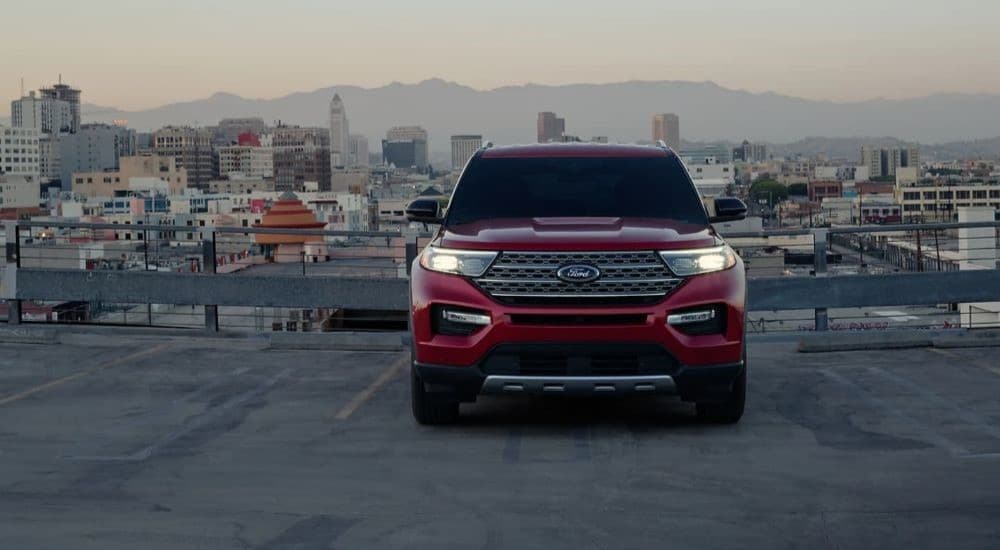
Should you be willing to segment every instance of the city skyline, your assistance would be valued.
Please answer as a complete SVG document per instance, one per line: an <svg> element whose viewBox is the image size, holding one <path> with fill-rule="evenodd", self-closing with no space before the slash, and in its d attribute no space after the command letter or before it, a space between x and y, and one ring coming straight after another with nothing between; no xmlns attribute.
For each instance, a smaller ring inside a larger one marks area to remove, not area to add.
<svg viewBox="0 0 1000 550"><path fill-rule="evenodd" d="M890 0L876 4L845 0L835 10L801 6L788 0L763 0L751 4L722 0L679 7L645 0L627 0L613 4L591 0L542 4L516 1L478 6L473 14L453 0L435 0L414 5L397 0L358 4L348 8L301 0L277 4L255 0L244 1L239 9L189 0L135 4L99 0L83 3L55 0L45 4L19 3L6 8L10 20L47 20L46 40L38 40L32 25L12 25L6 32L14 54L0 58L2 100L16 99L23 76L26 89L36 89L55 80L58 74L87 92L86 103L130 110L201 98L224 91L258 99L338 84L375 87L393 82L414 82L436 76L481 90L530 83L547 85L651 80L712 81L729 88L841 102L880 98L911 98L937 93L1000 93L1000 75L991 67L1000 54L1000 38L989 27L1000 15L1000 6L963 0L914 8L912 1ZM335 23L339 42L355 44L358 52L350 56L328 56L328 32Z"/></svg>

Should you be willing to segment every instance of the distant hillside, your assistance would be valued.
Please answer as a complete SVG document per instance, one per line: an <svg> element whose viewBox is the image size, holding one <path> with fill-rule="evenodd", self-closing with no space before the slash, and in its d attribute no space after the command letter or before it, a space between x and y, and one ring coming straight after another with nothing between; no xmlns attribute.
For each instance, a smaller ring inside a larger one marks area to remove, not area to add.
<svg viewBox="0 0 1000 550"><path fill-rule="evenodd" d="M724 88L710 82L632 82L551 86L530 85L506 87L483 91L433 78L416 84L395 84L369 89L346 85L298 93L275 99L249 99L222 92L208 98L132 112L87 105L83 109L85 121L128 120L131 127L147 131L169 124L213 124L226 117L259 116L270 122L281 120L292 124L327 125L327 106L336 89L344 99L353 131L367 135L376 151L386 130L393 125L418 124L429 130L432 150L447 151L449 135L460 133L481 133L498 143L533 142L537 112L551 110L566 118L567 133L583 136L606 135L612 140L627 141L650 138L650 115L660 112L679 113L683 138L694 141L723 140L738 142L745 138L785 144L806 136L828 136L832 138L891 135L905 140L934 143L993 138L1000 132L1000 95L943 94L908 100L878 100L850 103L805 100L773 93L754 93ZM840 146L845 154L855 152L854 142L846 139ZM827 137L812 144L807 139L795 147L816 147Z"/></svg>

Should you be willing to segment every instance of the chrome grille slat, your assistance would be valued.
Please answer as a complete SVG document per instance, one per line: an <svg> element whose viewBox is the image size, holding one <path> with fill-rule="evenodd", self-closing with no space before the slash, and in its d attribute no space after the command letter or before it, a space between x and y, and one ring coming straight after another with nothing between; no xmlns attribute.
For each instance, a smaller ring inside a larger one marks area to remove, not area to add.
<svg viewBox="0 0 1000 550"><path fill-rule="evenodd" d="M486 273L474 281L484 291L499 300L522 304L551 303L552 299L581 301L598 300L608 304L620 299L622 303L638 299L645 301L666 296L684 281L673 274L654 251L596 252L502 252ZM561 266L581 264L597 267L602 273L599 279L584 283L574 283L561 280L555 275Z"/></svg>

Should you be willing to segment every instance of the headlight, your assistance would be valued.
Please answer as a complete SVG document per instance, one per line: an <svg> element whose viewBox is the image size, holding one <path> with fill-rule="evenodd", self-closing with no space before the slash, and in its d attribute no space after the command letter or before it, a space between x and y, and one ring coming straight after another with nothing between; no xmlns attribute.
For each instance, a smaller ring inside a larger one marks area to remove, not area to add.
<svg viewBox="0 0 1000 550"><path fill-rule="evenodd" d="M420 256L420 264L423 268L433 271L475 277L483 275L497 256L497 252L448 249L428 246Z"/></svg>
<svg viewBox="0 0 1000 550"><path fill-rule="evenodd" d="M736 265L736 256L733 250L726 244L718 247L688 250L664 251L659 252L661 256L673 273L679 276L686 276L709 273L728 269Z"/></svg>

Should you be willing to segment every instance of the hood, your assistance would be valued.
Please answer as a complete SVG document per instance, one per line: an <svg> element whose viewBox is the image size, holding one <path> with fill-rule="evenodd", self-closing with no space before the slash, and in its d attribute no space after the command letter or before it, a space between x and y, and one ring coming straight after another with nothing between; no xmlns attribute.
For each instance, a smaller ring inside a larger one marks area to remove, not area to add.
<svg viewBox="0 0 1000 550"><path fill-rule="evenodd" d="M697 248L712 246L719 242L712 227L660 219L640 218L519 218L488 220L442 228L439 238L440 246L448 248L490 250L547 250L556 251L659 250Z"/></svg>

